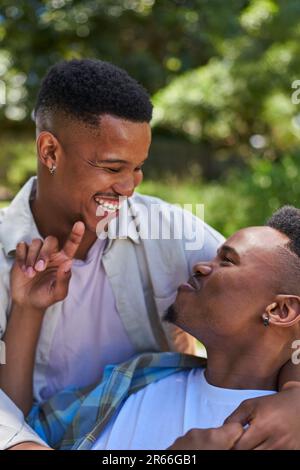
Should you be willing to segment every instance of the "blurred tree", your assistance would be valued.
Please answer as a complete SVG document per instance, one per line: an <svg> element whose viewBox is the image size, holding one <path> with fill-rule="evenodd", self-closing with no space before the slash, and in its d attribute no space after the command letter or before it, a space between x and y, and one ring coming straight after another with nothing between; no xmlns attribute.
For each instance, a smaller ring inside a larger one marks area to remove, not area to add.
<svg viewBox="0 0 300 470"><path fill-rule="evenodd" d="M300 77L300 2L296 0L250 0L235 18L239 26L235 28L233 37L224 36L222 41L216 34L214 44L217 52L207 63L176 78L154 96L155 112L154 124L159 127L182 133L193 141L209 142L215 156L222 159L233 153L249 159L255 151L265 158L274 160L284 152L299 147L300 125L299 106L292 103L292 82ZM233 2L226 2L229 7Z"/></svg>
<svg viewBox="0 0 300 470"><path fill-rule="evenodd" d="M63 58L95 57L111 61L126 69L152 93L164 88L155 96L156 112L155 124L165 129L182 133L192 140L208 142L215 155L221 159L233 153L249 157L253 151L264 149L265 156L273 158L281 151L289 149L298 143L300 120L298 107L291 103L292 81L300 77L300 29L299 25L300 5L299 0L235 0L228 2L220 0L20 0L0 0L0 77L6 85L6 105L0 107L0 118L2 129L29 129L30 117L39 83L49 66Z"/></svg>
<svg viewBox="0 0 300 470"><path fill-rule="evenodd" d="M205 63L216 53L215 44L223 35L230 36L235 32L237 14L247 2L239 0L229 6L221 0L172 1L138 0L88 0L84 1L72 0L1 0L0 11L0 38L2 45L0 60L0 73L7 84L8 95L3 117L20 122L29 116L40 80L50 65L62 59L89 57L95 57L111 61L126 69L141 82L152 93L165 85L175 75Z"/></svg>
<svg viewBox="0 0 300 470"><path fill-rule="evenodd" d="M172 166L178 168L178 174L186 176L182 169L190 163L190 173L216 176L215 163L222 162L221 170L237 157L243 156L245 162L251 162L253 155L270 162L277 160L283 154L295 155L294 149L299 146L300 119L299 106L292 103L292 83L300 77L300 4L299 0L163 0L17 0L0 0L0 119L2 132L0 136L0 183L7 181L14 190L34 167L32 143L28 139L28 134L33 135L33 124L30 118L39 84L49 66L62 59L93 57L111 61L124 68L141 82L155 97L154 135L158 137L154 151L160 175L162 156L183 162ZM6 89L6 102L3 103L3 84ZM201 170L193 164L200 161ZM20 171L12 165L15 160ZM192 157L192 163L188 158L189 153Z"/></svg>
<svg viewBox="0 0 300 470"><path fill-rule="evenodd" d="M141 82L152 93L164 86L175 76L190 69L206 63L213 56L218 54L217 47L224 37L234 37L239 30L238 15L248 2L244 0L229 2L218 0L66 0L0 0L0 39L1 43L0 66L0 76L7 84L7 105L3 107L1 117L4 127L11 127L14 122L21 122L21 129L28 123L39 83L49 66L62 59L93 57L111 61L124 68Z"/></svg>

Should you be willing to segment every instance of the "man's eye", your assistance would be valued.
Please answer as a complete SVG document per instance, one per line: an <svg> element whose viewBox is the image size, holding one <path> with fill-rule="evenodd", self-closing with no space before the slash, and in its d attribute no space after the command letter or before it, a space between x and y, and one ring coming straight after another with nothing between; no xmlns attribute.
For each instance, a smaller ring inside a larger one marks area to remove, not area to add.
<svg viewBox="0 0 300 470"><path fill-rule="evenodd" d="M225 256L224 256L221 261L222 263L229 264L234 264L233 261L229 258Z"/></svg>
<svg viewBox="0 0 300 470"><path fill-rule="evenodd" d="M110 173L116 173L120 172L120 169L118 168L104 168L104 170Z"/></svg>

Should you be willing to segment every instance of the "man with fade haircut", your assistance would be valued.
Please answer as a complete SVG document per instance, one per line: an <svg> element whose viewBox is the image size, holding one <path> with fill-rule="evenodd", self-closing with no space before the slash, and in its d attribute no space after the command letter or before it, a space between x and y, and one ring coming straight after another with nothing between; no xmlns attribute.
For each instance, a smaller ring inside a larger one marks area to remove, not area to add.
<svg viewBox="0 0 300 470"><path fill-rule="evenodd" d="M176 208L169 219L170 205L158 199L134 193L143 178L142 166L147 158L151 139L152 106L147 91L123 70L107 62L86 59L61 62L50 69L41 86L35 108L38 163L37 176L30 179L0 216L0 337L6 344L6 364L0 367L0 387L27 414L34 400L40 403L67 386L85 386L99 381L106 364L123 362L139 352L172 350L195 353L195 343L191 337L177 328L163 325L162 316L175 297L178 284L188 277L196 258L211 259L224 237L191 214ZM162 210L162 233L170 232L170 239L146 239L139 235L149 224L147 216L155 204ZM194 233L203 233L203 246L199 252L188 247ZM17 390L22 389L34 371L34 388L17 400ZM180 238L176 237L183 218L185 225ZM17 388L11 386L15 375L19 377ZM31 361L26 371L23 366L29 356ZM33 355L33 346L37 342L37 352ZM31 346L26 348L25 336Z"/></svg>
<svg viewBox="0 0 300 470"><path fill-rule="evenodd" d="M245 228L232 235L218 250L216 257L212 261L196 263L189 281L180 285L175 302L168 310L166 319L202 341L207 350L207 363L197 357L172 353L143 354L128 362L106 370L103 382L88 390L65 390L31 412L28 422L49 445L59 449L125 450L198 449L300 449L300 385L289 383L278 393L278 379L281 369L291 356L291 347L300 334L300 211L292 207L284 207L271 218L267 226ZM262 416L266 407L272 408L273 418L265 426L261 426Z"/></svg>
<svg viewBox="0 0 300 470"><path fill-rule="evenodd" d="M195 262L213 258L224 238L202 221L178 208L170 215L170 206L162 201L133 192L142 179L142 166L147 157L151 139L150 121L152 114L152 105L146 91L124 71L106 62L85 59L59 63L50 69L41 86L35 109L38 160L37 177L30 179L0 216L0 335L6 346L6 364L0 367L0 387L26 415L34 402L40 403L69 386L88 386L100 380L105 366L129 359L137 353L167 351L195 353L195 341L179 328L162 322L163 313L173 303L178 286L188 278ZM148 215L155 204L161 208L161 233L170 233L169 240L161 236L153 239L141 236L149 226ZM203 246L191 250L190 240L203 232ZM184 218L184 230L180 229Z"/></svg>

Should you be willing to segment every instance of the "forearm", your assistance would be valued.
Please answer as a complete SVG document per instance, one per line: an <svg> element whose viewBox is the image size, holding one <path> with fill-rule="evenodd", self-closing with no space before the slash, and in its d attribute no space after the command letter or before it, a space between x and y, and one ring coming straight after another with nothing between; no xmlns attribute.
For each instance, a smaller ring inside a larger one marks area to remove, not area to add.
<svg viewBox="0 0 300 470"><path fill-rule="evenodd" d="M33 372L36 348L41 328L43 317L43 311L27 308L23 308L13 303L5 336L3 337L6 347L6 364L0 366L0 387L23 412L26 416L31 409L33 400Z"/></svg>

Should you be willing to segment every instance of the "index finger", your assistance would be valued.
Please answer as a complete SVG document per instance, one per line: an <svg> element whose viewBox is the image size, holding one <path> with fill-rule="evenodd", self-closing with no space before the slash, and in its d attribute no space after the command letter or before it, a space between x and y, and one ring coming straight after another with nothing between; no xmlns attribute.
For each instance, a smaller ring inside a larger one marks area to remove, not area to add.
<svg viewBox="0 0 300 470"><path fill-rule="evenodd" d="M85 226L83 222L79 221L73 225L71 232L62 249L62 250L68 258L72 259L74 256L82 240L85 230Z"/></svg>

